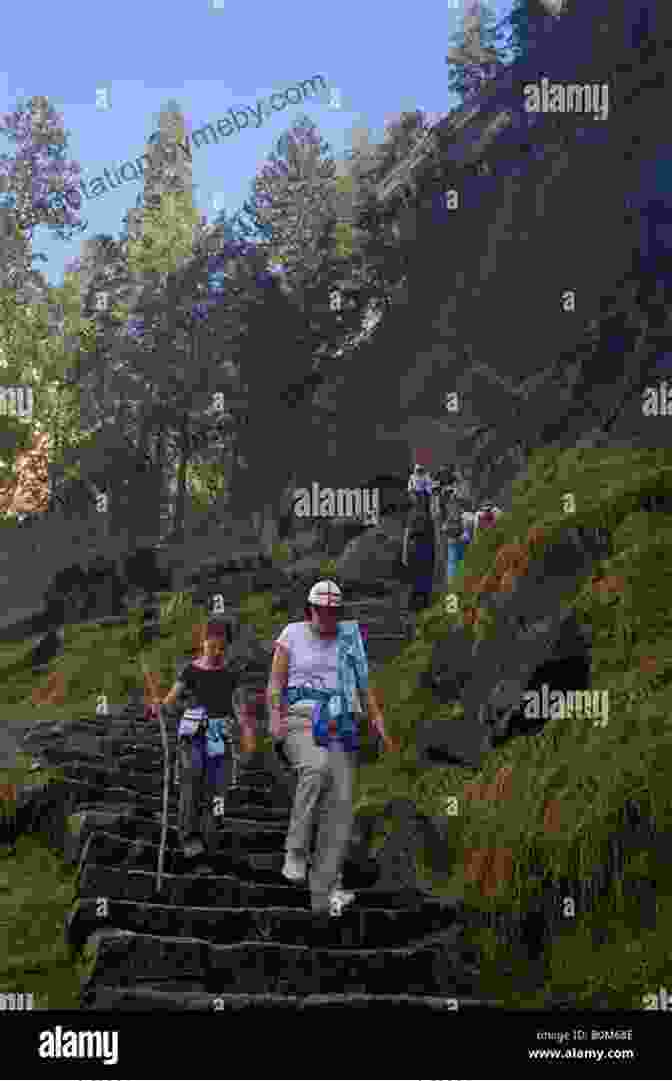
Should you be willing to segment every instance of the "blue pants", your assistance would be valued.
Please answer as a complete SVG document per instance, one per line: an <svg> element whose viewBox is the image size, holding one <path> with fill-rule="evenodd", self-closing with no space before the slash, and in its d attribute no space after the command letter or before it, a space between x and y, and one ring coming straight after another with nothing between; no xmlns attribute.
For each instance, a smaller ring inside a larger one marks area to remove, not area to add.
<svg viewBox="0 0 672 1081"><path fill-rule="evenodd" d="M182 736L178 742L180 792L178 815L178 833L182 845L193 839L201 839L206 847L214 853L216 837L217 815L214 809L215 797L225 801L228 792L237 779L237 756L233 747L231 753L215 757L208 757L206 753L206 741L204 736L198 735L191 737Z"/></svg>

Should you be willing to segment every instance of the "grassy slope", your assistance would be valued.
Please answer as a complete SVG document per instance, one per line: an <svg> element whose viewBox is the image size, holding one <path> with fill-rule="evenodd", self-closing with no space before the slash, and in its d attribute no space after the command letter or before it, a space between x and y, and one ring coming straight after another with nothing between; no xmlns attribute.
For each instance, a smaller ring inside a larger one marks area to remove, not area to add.
<svg viewBox="0 0 672 1081"><path fill-rule="evenodd" d="M479 776L455 767L422 769L417 764L414 733L418 721L441 710L448 724L460 706L438 706L431 693L418 687L418 676L429 661L433 640L460 614L446 614L442 601L420 617L418 637L397 659L373 674L384 698L387 729L400 740L402 752L359 768L355 796L357 809L383 809L394 795L410 797L425 814L444 814L448 797L456 795L458 811L448 843L454 872L442 876L424 862L418 868L422 880L436 895L462 893L471 905L485 909L526 908L539 886L539 867L557 877L577 873L585 877L602 862L605 843L626 797L635 798L656 816L660 829L669 828L672 796L666 776L672 757L672 564L669 558L672 516L639 513L641 496L670 489L672 457L663 451L538 453L514 495L511 512L469 549L465 571L471 577L491 570L496 549L503 543L523 541L530 526L542 526L550 539L571 525L608 528L614 539L614 557L593 572L621 576L626 588L608 600L597 597L586 582L568 601L594 629L592 687L609 691L610 717L605 729L580 720L550 720L540 736L518 739L492 753ZM642 854L631 873L647 873L657 880L658 905L656 930L639 931L628 903L617 888L591 917L569 927L548 951L549 991L572 992L587 1001L596 992L607 993L613 1007L640 1007L642 994L659 986L672 958L672 907L668 900L669 868L651 854ZM138 681L140 655L136 627L113 629L71 628L60 667L69 675L71 702L64 714L91 713L99 693L119 702ZM492 845L514 850L513 876L489 902L462 875L465 851ZM166 686L173 682L176 658L189 653L192 625L202 613L186 605L166 620L164 632L145 658ZM490 781L504 764L513 767L514 798L495 804L467 802L461 798L465 781ZM480 932L488 988L524 1008L538 1004L501 983L503 952L489 932ZM287 612L271 610L269 594L248 597L241 613L266 640L287 622ZM0 685L0 699L26 717L40 713L25 704L31 692L30 673L17 667ZM26 873L40 874L14 863L14 874L7 872L8 906L17 913ZM560 832L552 838L542 834L543 811L549 797L561 802ZM34 857L53 879L34 895L55 895L67 874L56 860L48 871L45 853ZM54 924L54 943L40 948L54 954L54 988L59 988L61 930ZM26 648L0 648L0 670L7 672ZM12 990L35 990L25 980L33 955L25 955L22 980L15 973ZM576 507L569 520L564 497L571 492ZM599 928L604 943L596 949L592 938ZM655 658L655 667L640 667L643 658ZM35 843L24 838L22 850L28 853ZM379 841L393 824L382 822ZM0 984L9 982L9 973L0 970ZM459 581L454 592L468 600Z"/></svg>
<svg viewBox="0 0 672 1081"><path fill-rule="evenodd" d="M417 676L429 659L433 640L456 615L447 615L441 602L422 617L419 638L382 676L388 728L408 748L399 760L388 757L359 772L357 805L383 808L392 794L409 796L428 814L445 814L449 796L459 799L450 844L454 860L454 874L441 876L424 863L418 869L427 886L439 895L464 894L469 904L482 909L525 909L540 884L534 866L557 877L577 873L584 878L603 861L604 845L626 798L635 798L654 815L660 829L669 828L672 806L669 771L672 760L672 562L669 557L672 534L672 516L637 511L642 495L671 490L672 457L664 452L572 452L539 454L514 495L511 513L469 550L464 573L479 577L492 569L495 552L502 543L524 542L529 526L542 526L550 539L571 525L607 528L614 539L614 556L593 572L623 577L625 588L610 599L599 599L587 581L568 601L593 628L592 687L609 691L610 717L606 729L581 719L549 721L540 736L516 739L491 754L479 776L455 767L418 770L413 751L413 727L422 716L438 715L431 693L418 688ZM629 908L616 889L597 914L555 945L548 957L553 991L570 988L586 998L596 991L619 989L618 1005L636 1007L672 958L672 929L666 897L670 880L669 868L649 853L636 869L656 879L659 900L657 931L634 936ZM513 849L513 875L489 903L462 874L466 851L491 846ZM513 797L506 802L476 803L460 798L466 781L492 781L501 766L513 767ZM542 824L547 799L561 802L560 830L554 838L543 835ZM602 927L607 921L613 943L596 952L585 949L590 926ZM491 942L493 990L506 991L496 980L501 954ZM569 522L563 497L573 494L576 508ZM654 658L655 669L642 670L641 658ZM443 707L448 724L451 708Z"/></svg>
<svg viewBox="0 0 672 1081"><path fill-rule="evenodd" d="M166 688L174 681L176 660L191 653L193 625L205 615L205 611L166 596L164 608L164 627L160 639L142 654L138 642L139 613L135 614L129 626L100 628L93 625L67 627L64 656L52 666L65 674L68 692L68 705L35 707L30 700L35 684L29 661L29 643L0 643L0 719L28 722L41 719L62 720L93 715L99 695L106 694L110 703L122 703L132 688L142 687L141 658ZM81 975L64 944L63 921L75 897L75 872L37 837L22 836L14 849L0 846L0 992L21 991L34 994L35 1008L77 1009ZM280 629L288 620L287 612L271 613L268 597L249 597L243 614L262 631L271 622L274 629ZM0 771L0 785L40 779L40 774L30 773L30 757L19 754L13 767ZM9 807L0 801L0 814L12 813Z"/></svg>

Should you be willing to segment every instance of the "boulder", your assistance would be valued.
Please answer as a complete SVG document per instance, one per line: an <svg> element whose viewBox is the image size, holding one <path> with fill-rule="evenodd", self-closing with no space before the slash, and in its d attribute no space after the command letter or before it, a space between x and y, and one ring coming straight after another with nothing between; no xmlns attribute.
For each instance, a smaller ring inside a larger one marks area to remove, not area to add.
<svg viewBox="0 0 672 1081"><path fill-rule="evenodd" d="M452 765L476 770L481 767L482 755L491 749L490 731L483 721L466 713L462 717L451 718L449 722L444 719L430 719L418 723L416 731L416 743L419 763L424 767L436 766L441 767Z"/></svg>
<svg viewBox="0 0 672 1081"><path fill-rule="evenodd" d="M273 592L284 589L288 582L287 574L282 570L272 567L262 568L255 572L253 582L254 591L271 591Z"/></svg>
<svg viewBox="0 0 672 1081"><path fill-rule="evenodd" d="M69 567L62 569L54 576L45 593L44 602L47 620L51 626L60 625L78 622L85 617L88 606L88 576L79 564L74 564Z"/></svg>
<svg viewBox="0 0 672 1081"><path fill-rule="evenodd" d="M327 557L334 558L342 554L347 544L367 531L368 527L364 526L361 522L346 518L325 519L326 526L324 533L324 549Z"/></svg>
<svg viewBox="0 0 672 1081"><path fill-rule="evenodd" d="M321 533L324 532L317 527L309 530L301 530L292 536L291 543L293 549L299 559L316 553L321 550L322 544L322 538Z"/></svg>
<svg viewBox="0 0 672 1081"><path fill-rule="evenodd" d="M493 638L479 642L475 651L473 677L464 688L461 697L467 723L472 723L481 730L483 725L489 730L491 747L515 730L521 732L530 731L530 722L526 720L521 708L521 696L526 689L539 689L544 681L555 689L584 689L590 666L588 651L573 611L562 608L558 599L556 610L529 623L519 613L514 627L512 619L505 619Z"/></svg>
<svg viewBox="0 0 672 1081"><path fill-rule="evenodd" d="M321 571L321 567L324 561L324 556L311 555L305 557L290 564L284 569L289 581L296 584L301 583L310 586L324 577Z"/></svg>
<svg viewBox="0 0 672 1081"><path fill-rule="evenodd" d="M265 686L269 678L272 659L272 651L262 643L251 626L242 624L228 655L228 663L236 672L243 684L253 686Z"/></svg>
<svg viewBox="0 0 672 1081"><path fill-rule="evenodd" d="M211 589L222 579L230 579L247 574L257 572L272 573L273 569L270 562L257 547L251 546L244 548L240 548L202 559L196 565L196 569L185 574L184 578L188 588Z"/></svg>
<svg viewBox="0 0 672 1081"><path fill-rule="evenodd" d="M378 489L380 510L381 514L405 513L410 505L407 489L407 477L396 475L380 474L367 481L362 487L371 490Z"/></svg>
<svg viewBox="0 0 672 1081"><path fill-rule="evenodd" d="M88 606L87 614L91 617L120 616L124 613L124 598L126 591L126 586L119 575L115 562L98 554L90 564L87 578Z"/></svg>
<svg viewBox="0 0 672 1081"><path fill-rule="evenodd" d="M360 811L355 816L351 835L344 863L344 874L347 879L351 872L355 871L361 884L370 887L374 886L379 876L379 865L372 855L370 849L376 822L376 816L370 812Z"/></svg>
<svg viewBox="0 0 672 1081"><path fill-rule="evenodd" d="M362 811L356 820L352 848L359 844L359 859L362 860L365 849L369 852L376 826L383 820L386 824L389 834L374 858L379 870L374 889L399 893L411 904L428 891L418 877L418 862L429 864L435 872L446 874L452 870L455 857L451 844L451 833L454 829L454 820L447 818L430 818L418 812L414 804L406 799L397 798L390 801L381 813L374 815Z"/></svg>
<svg viewBox="0 0 672 1081"><path fill-rule="evenodd" d="M442 703L448 703L458 700L465 685L471 677L473 638L463 626L452 625L446 637L434 641L429 671L421 677L421 683L426 687L431 688Z"/></svg>
<svg viewBox="0 0 672 1081"><path fill-rule="evenodd" d="M373 582L385 579L400 581L402 577L401 554L401 540L390 536L382 526L367 529L365 533L349 542L336 564L338 582Z"/></svg>
<svg viewBox="0 0 672 1081"><path fill-rule="evenodd" d="M539 690L544 682L556 690L588 690L590 667L590 641L585 628L579 625L574 611L566 609L561 600L575 590L581 578L589 573L594 558L601 558L609 546L606 534L573 529L530 564L527 574L517 578L511 591L482 595L480 603L497 611L493 633L478 641L456 628L434 647L430 671L424 678L442 701L461 701L464 712L461 718L426 722L418 727L418 754L426 764L444 765L451 763L478 767L483 754L509 735L532 730L520 705L524 690Z"/></svg>
<svg viewBox="0 0 672 1081"><path fill-rule="evenodd" d="M31 663L34 670L43 670L49 665L52 660L63 652L64 644L64 637L63 628L53 628L39 639L32 651L31 658Z"/></svg>
<svg viewBox="0 0 672 1081"><path fill-rule="evenodd" d="M123 563L123 575L128 588L143 591L157 592L170 589L172 584L170 572L164 566L163 554L154 546L139 546L126 556Z"/></svg>
<svg viewBox="0 0 672 1081"><path fill-rule="evenodd" d="M398 894L401 901L405 894L418 896L421 892L417 879L416 860L422 841L422 831L417 810L411 801L404 799L392 799L379 817L391 823L391 830L375 858L379 868L379 876L375 886L377 890Z"/></svg>
<svg viewBox="0 0 672 1081"><path fill-rule="evenodd" d="M486 707L485 721L493 725L495 739L502 739L514 734L526 734L544 726L545 720L531 720L525 716L522 694L527 691L541 691L545 683L551 690L568 691L577 691L588 690L590 686L591 663L588 645L583 641L584 654L580 655L573 649L566 653L560 642L555 645L555 656L535 669L531 677L523 687L518 702L512 701L503 709L497 701L489 700ZM567 621L567 627L572 624L571 614Z"/></svg>

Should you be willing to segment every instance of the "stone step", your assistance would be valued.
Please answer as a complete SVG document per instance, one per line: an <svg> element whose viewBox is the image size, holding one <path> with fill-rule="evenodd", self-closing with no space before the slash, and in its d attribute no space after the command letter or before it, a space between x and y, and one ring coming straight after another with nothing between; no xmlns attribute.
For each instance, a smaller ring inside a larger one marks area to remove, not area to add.
<svg viewBox="0 0 672 1081"><path fill-rule="evenodd" d="M213 944L232 944L245 941L263 941L299 945L330 945L334 948L395 948L441 930L444 950L453 952L455 963L474 964L470 951L460 949L461 924L443 928L439 921L447 916L435 905L427 905L419 911L410 911L378 908L368 909L355 902L337 919L331 920L325 928L316 928L313 916L309 909L260 905L254 906L180 906L146 903L129 900L107 899L107 916L101 917L99 898L87 898L76 901L67 919L66 940L71 947L79 948L90 935L107 926L154 936L203 939Z"/></svg>
<svg viewBox="0 0 672 1081"><path fill-rule="evenodd" d="M133 986L150 975L153 982L174 979L177 971L182 979L198 982L226 993L251 993L268 992L297 994L342 993L457 995L474 993L478 972L468 972L438 945L394 947L373 949L316 947L255 941L219 945L200 938L151 935L106 928L87 939L91 959L87 989L98 985Z"/></svg>
<svg viewBox="0 0 672 1081"><path fill-rule="evenodd" d="M115 828L118 823L135 821L137 816L137 807L127 804L127 813L119 813L105 814L105 804L85 805L68 816L69 830L73 837L77 837L79 849L92 832L103 827ZM243 802L238 806L227 805L226 817L233 821L253 822L260 830L277 828L286 829L289 821L289 807L282 806L261 808ZM170 828L174 828L177 820L176 815L177 804L175 800L168 806L168 823ZM156 815L149 821L160 822L160 816ZM234 796L238 794L234 790L229 795Z"/></svg>
<svg viewBox="0 0 672 1081"><path fill-rule="evenodd" d="M162 796L151 796L126 787L97 786L88 782L65 776L59 783L65 794L65 801L68 814L74 814L81 804L128 804L134 806L138 815L161 815L163 806ZM241 804L227 808L225 803L225 813L221 819L221 829L234 831L242 837L262 831L274 831L279 835L282 831L282 827L275 828L271 823L263 823L261 819L255 819L256 809L253 804ZM176 787L171 784L168 803L169 810L173 815L177 808L179 797ZM284 815L289 816L289 808ZM275 821L276 815L270 816Z"/></svg>
<svg viewBox="0 0 672 1081"><path fill-rule="evenodd" d="M242 859L238 865L231 861L231 874L202 875L165 873L162 877L161 896L156 896L156 866L150 871L103 866L87 862L80 874L78 890L79 898L105 898L144 902L160 902L170 905L191 905L199 907L285 907L310 909L310 896L307 886L288 884L278 873L264 881L253 881ZM346 863L343 869L345 887L356 891L359 907L401 909L421 903L421 895L378 889L375 885L361 886ZM370 876L372 884L378 874L375 870Z"/></svg>
<svg viewBox="0 0 672 1081"><path fill-rule="evenodd" d="M143 839L125 837L118 833L99 829L84 839L79 852L78 861L80 873L90 866L103 866L111 868L154 871L158 865L159 846ZM283 851L258 852L236 851L222 847L209 857L208 861L216 876L226 876L236 872L245 880L250 882L289 885L281 875L284 858ZM356 863L346 860L346 870L349 883L354 887L369 886L374 884L378 876L378 867L374 860ZM180 849L173 846L166 846L164 857L164 869L167 873L193 875L194 861L187 861ZM123 892L113 895L123 897Z"/></svg>
<svg viewBox="0 0 672 1081"><path fill-rule="evenodd" d="M68 765L73 772L83 765L101 769L115 768L122 770L145 772L152 772L163 767L163 750L159 746L138 748L126 743L126 753L115 753L107 747L106 752L92 749L88 752L66 747L48 747L45 752L50 762L55 765Z"/></svg>
<svg viewBox="0 0 672 1081"><path fill-rule="evenodd" d="M125 787L141 795L160 796L163 790L163 762L157 763L153 772L142 772L125 769L110 769L101 764L88 763L79 761L68 762L68 776L97 789L105 787L114 788ZM263 813L274 807L273 790L268 786L263 787L239 784L236 788L231 790L227 796L226 803L227 807L239 807L244 804L254 805ZM281 812L286 813L290 802L286 800Z"/></svg>
<svg viewBox="0 0 672 1081"><path fill-rule="evenodd" d="M50 761L55 765L59 765L69 778L71 773L85 767L89 769L106 771L115 768L116 759L111 767L109 763L109 756L89 755L82 757L79 751L72 757L60 749L52 760L48 753L36 755L38 759ZM244 763L239 761L239 767L237 777L237 784L261 792L270 788L277 786L278 782L271 770L250 770ZM163 778L163 752L160 751L149 768L135 770L139 774L152 774L158 770ZM175 756L169 747L169 761L172 767L175 760ZM75 774L71 778L74 782L79 779Z"/></svg>
<svg viewBox="0 0 672 1081"><path fill-rule="evenodd" d="M116 1011L181 1011L231 1014L240 1019L241 1011L253 1012L255 1017L259 1011L290 1013L307 1012L309 1017L330 1012L335 1012L334 1022L340 1024L342 1017L357 1019L366 1011L367 1024L399 1018L419 1022L428 1017L442 1017L455 1012L454 999L429 995L387 994L376 995L360 994L301 995L264 993L256 994L214 994L185 980L184 983L128 987L94 986L83 993L81 1006L85 1010ZM460 995L458 1009L505 1009L507 1005L496 1000Z"/></svg>
<svg viewBox="0 0 672 1081"><path fill-rule="evenodd" d="M313 915L308 885L289 885L281 874L294 774L274 771L275 761L264 751L244 760L218 823L211 855L187 862L180 852L177 830L177 789L172 776L176 747L175 724L169 726L171 781L161 892L156 892L160 840L164 760L159 725L132 717L97 717L57 726L48 721L32 729L27 744L32 752L62 766L67 777L56 785L71 813L65 840L71 863L77 863L77 900L66 922L66 939L71 948L91 947L81 1001L85 1009L238 1009L264 1004L273 1009L379 1008L382 1017L392 1010L436 1015L454 1007L446 1000L457 997L459 1005L498 1006L477 996L480 979L476 953L465 941L458 907L417 892L385 888L377 862L352 848L343 866L344 887L356 891L356 899L337 920ZM375 665L405 649L407 638L395 618L370 605L369 658ZM193 873L200 862L210 863L213 874ZM213 998L222 996L222 1005L213 1008Z"/></svg>
<svg viewBox="0 0 672 1081"><path fill-rule="evenodd" d="M237 789L250 791L252 797L263 801L268 795L285 789L286 778L293 776L293 771L273 761L273 770L251 770L239 762ZM44 761L48 761L62 769L63 773L75 780L81 779L78 775L80 767L95 771L115 770L119 759L113 758L110 766L110 756L97 755L83 756L81 750L72 754L59 748L53 757L41 755L37 756L43 769ZM140 764L137 771L128 770L126 776L133 772L144 776L159 775L163 780L163 752L156 752L156 757L150 760L146 751L147 756L144 760L140 759ZM172 756L171 760L171 769L176 758Z"/></svg>
<svg viewBox="0 0 672 1081"><path fill-rule="evenodd" d="M218 847L224 848L245 846L251 851L273 851L282 849L281 842L286 832L286 824L269 821L257 820L253 817L242 817L244 812L254 816L254 808L239 808L240 817L235 817L225 814L218 818L216 837ZM161 809L151 818L141 813L143 808L135 804L133 819L123 824L122 835L135 836L131 831L137 827L137 839L145 839L159 844L161 829ZM168 843L177 846L176 818L169 808L168 825ZM113 792L117 790L100 790L104 793Z"/></svg>
<svg viewBox="0 0 672 1081"><path fill-rule="evenodd" d="M149 752L160 755L163 753L160 733L145 734L141 736L132 732L118 735L107 736L96 733L80 733L70 736L55 736L35 735L24 740L23 745L27 752L49 754L55 755L67 755L78 751L85 757L100 755L113 755L117 757L122 754ZM168 747L175 749L177 741L176 732L167 731Z"/></svg>
<svg viewBox="0 0 672 1081"><path fill-rule="evenodd" d="M161 746L161 736L158 722L132 722L105 718L101 720L89 720L72 724L67 727L58 724L49 726L43 725L32 727L22 739L27 749L41 745L48 746L65 746L86 749L94 746L96 740L123 739L140 745ZM176 739L176 731L169 726L167 733L169 741Z"/></svg>

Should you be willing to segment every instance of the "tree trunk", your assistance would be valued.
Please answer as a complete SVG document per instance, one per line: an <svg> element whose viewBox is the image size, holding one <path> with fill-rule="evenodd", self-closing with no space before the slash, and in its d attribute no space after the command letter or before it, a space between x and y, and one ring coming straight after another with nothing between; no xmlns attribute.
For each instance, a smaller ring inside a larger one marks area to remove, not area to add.
<svg viewBox="0 0 672 1081"><path fill-rule="evenodd" d="M249 492L241 492L241 481L244 470L245 457L241 449L242 442L240 435L242 424L239 418L232 436L232 452L229 491L229 506L234 517L241 516L249 521L252 512L250 505Z"/></svg>
<svg viewBox="0 0 672 1081"><path fill-rule="evenodd" d="M289 518L289 535L291 535L295 521L293 517L294 503L294 494L297 484L296 474L293 474L288 485L283 491L280 502L280 511L279 518L285 519Z"/></svg>
<svg viewBox="0 0 672 1081"><path fill-rule="evenodd" d="M176 538L180 540L184 540L184 532L186 505L187 475L187 469L189 458L189 444L188 421L185 415L181 425L179 443L179 461L177 475L177 484L174 527Z"/></svg>
<svg viewBox="0 0 672 1081"><path fill-rule="evenodd" d="M154 459L160 486L160 525L162 537L166 528L166 517L170 521L173 515L173 511L168 484L166 459L165 436L164 432L160 430L155 434L154 449Z"/></svg>
<svg viewBox="0 0 672 1081"><path fill-rule="evenodd" d="M266 504L261 515L261 520L259 532L259 542L264 554L270 556L272 551L273 546L277 543L279 535L278 520L278 515L275 507L271 504Z"/></svg>

